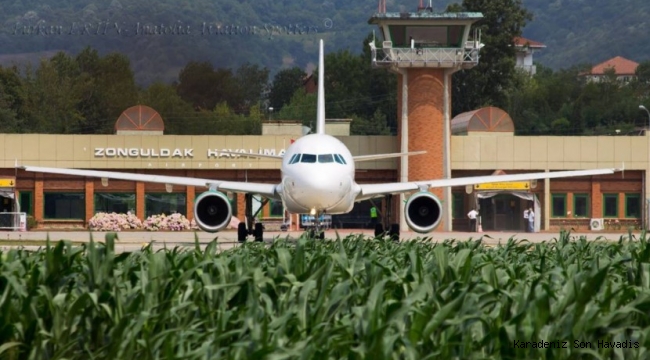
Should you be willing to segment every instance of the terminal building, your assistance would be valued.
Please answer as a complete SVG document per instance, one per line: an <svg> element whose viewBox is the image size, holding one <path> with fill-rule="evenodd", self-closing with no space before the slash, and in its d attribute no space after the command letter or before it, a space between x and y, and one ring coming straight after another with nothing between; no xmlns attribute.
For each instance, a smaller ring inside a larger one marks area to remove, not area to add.
<svg viewBox="0 0 650 360"><path fill-rule="evenodd" d="M122 114L154 113L157 120L146 123L146 116L131 115L136 121L127 125L118 119L115 135L0 134L0 195L3 199L1 211L23 211L35 218L40 229L83 229L96 212L134 212L142 221L151 215L178 212L192 219L193 198L208 188L201 188L28 172L16 169L15 165L26 165L104 170L243 181L276 183L280 181L280 162L261 158L233 157L220 153L223 149L246 152L280 154L303 133L301 124L288 122L271 122L263 124L263 134L259 136L187 136L163 135L164 123L154 110L136 106ZM648 225L647 177L650 166L650 142L648 136L598 136L594 137L560 136L515 136L513 123L507 113L497 108L483 108L456 116L451 121L451 177L495 174L621 167L624 162L625 171L611 175L508 183L486 184L452 189L452 230L468 230L467 212L472 208L479 208L483 231L524 231L523 210L532 206L540 216L536 228L541 231L572 228L580 231L637 228ZM327 133L333 133L350 148L353 155L399 152L400 142L398 136L349 136L349 120L328 121ZM398 158L357 163L356 179L360 183L399 182ZM370 228L370 201L357 204L351 214L333 216L332 226L336 228ZM281 202L270 201L260 212L260 221L271 224L281 222L285 215ZM244 195L230 193L235 217L243 220Z"/></svg>

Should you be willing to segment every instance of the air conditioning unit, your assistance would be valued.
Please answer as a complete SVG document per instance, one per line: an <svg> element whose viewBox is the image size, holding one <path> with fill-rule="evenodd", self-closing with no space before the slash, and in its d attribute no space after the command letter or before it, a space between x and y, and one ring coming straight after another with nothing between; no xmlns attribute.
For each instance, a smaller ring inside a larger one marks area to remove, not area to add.
<svg viewBox="0 0 650 360"><path fill-rule="evenodd" d="M590 221L590 229L593 230L603 230L604 228L604 220L601 218L592 218Z"/></svg>

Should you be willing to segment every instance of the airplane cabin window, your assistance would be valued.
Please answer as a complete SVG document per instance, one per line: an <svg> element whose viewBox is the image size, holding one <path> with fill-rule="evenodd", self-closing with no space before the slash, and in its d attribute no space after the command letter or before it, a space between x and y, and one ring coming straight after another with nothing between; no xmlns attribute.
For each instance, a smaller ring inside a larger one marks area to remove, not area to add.
<svg viewBox="0 0 650 360"><path fill-rule="evenodd" d="M316 163L317 157L316 155L312 154L302 154L301 162L304 163Z"/></svg>
<svg viewBox="0 0 650 360"><path fill-rule="evenodd" d="M331 154L320 154L322 155L318 155L318 162L321 163L329 163L334 162L333 155Z"/></svg>
<svg viewBox="0 0 650 360"><path fill-rule="evenodd" d="M302 154L295 154L291 159L289 163L290 164L294 164L300 161L300 155Z"/></svg>

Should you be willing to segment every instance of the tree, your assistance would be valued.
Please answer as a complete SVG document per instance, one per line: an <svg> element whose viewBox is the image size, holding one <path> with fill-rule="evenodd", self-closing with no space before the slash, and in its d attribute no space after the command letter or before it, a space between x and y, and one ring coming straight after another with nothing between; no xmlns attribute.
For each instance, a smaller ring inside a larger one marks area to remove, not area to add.
<svg viewBox="0 0 650 360"><path fill-rule="evenodd" d="M24 86L17 67L6 68L0 67L0 128L5 132L25 132L25 127L24 120L26 113L26 96Z"/></svg>
<svg viewBox="0 0 650 360"><path fill-rule="evenodd" d="M170 134L183 134L200 133L204 126L197 124L195 112L190 104L182 99L171 85L165 84L160 82L156 82L140 93L139 99L139 103L150 107L157 111L162 118L165 125L165 133Z"/></svg>
<svg viewBox="0 0 650 360"><path fill-rule="evenodd" d="M289 104L285 105L277 115L277 119L282 120L296 120L301 121L303 125L308 126L315 132L316 130L316 114L317 98L316 93L309 94L303 89L298 89L293 95Z"/></svg>
<svg viewBox="0 0 650 360"><path fill-rule="evenodd" d="M269 98L269 105L274 108L274 111L280 111L284 105L289 103L293 95L298 89L302 87L304 78L308 75L300 68L298 67L293 67L293 68L281 70L275 75L270 89Z"/></svg>
<svg viewBox="0 0 650 360"><path fill-rule="evenodd" d="M390 135L391 133L390 129L387 125L386 116L379 108L374 113L372 118L368 120L364 118L360 117L354 116L351 123L351 135Z"/></svg>
<svg viewBox="0 0 650 360"><path fill-rule="evenodd" d="M179 72L179 80L176 88L179 95L182 99L192 104L196 110L203 109L208 110L212 110L218 103L226 98L226 93L232 95L233 91L232 71L223 69L215 71L212 65L208 62L190 62Z"/></svg>
<svg viewBox="0 0 650 360"><path fill-rule="evenodd" d="M237 69L234 79L237 89L237 97L231 100L230 105L234 108L237 113L247 113L253 105L259 104L263 94L267 92L269 72L268 68L261 68L257 65L252 65L249 63L245 63Z"/></svg>
<svg viewBox="0 0 650 360"><path fill-rule="evenodd" d="M27 69L26 80L26 90L28 98L29 118L27 119L28 125L27 131L32 132L55 134L79 133L86 128L86 119L82 111L82 97L74 78L59 74L53 61L42 60L38 69L32 74L31 69Z"/></svg>
<svg viewBox="0 0 650 360"><path fill-rule="evenodd" d="M476 0L463 0L461 5L456 4L448 8L448 10L472 12L481 12L484 18L474 25L474 29L480 29L482 34L481 41L486 45L481 49L479 64L472 69L462 70L454 74L452 84L453 89L452 108L453 116L485 106L493 106L505 108L507 104L507 91L511 84L515 73L515 50L512 42L516 36L520 36L522 30L528 21L532 20L532 15L522 7L522 0L496 0L492 1Z"/></svg>

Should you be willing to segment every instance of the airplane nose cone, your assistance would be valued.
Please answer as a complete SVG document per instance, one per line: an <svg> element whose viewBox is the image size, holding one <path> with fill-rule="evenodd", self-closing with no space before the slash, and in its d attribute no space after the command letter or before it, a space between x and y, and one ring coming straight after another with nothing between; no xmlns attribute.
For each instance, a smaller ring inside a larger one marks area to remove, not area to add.
<svg viewBox="0 0 650 360"><path fill-rule="evenodd" d="M342 178L341 179L331 176L334 174L312 174L314 175L301 179L298 183L298 179L294 179L290 180L293 188L292 192L296 201L306 208L326 209L340 202L341 200L349 190L349 182Z"/></svg>

